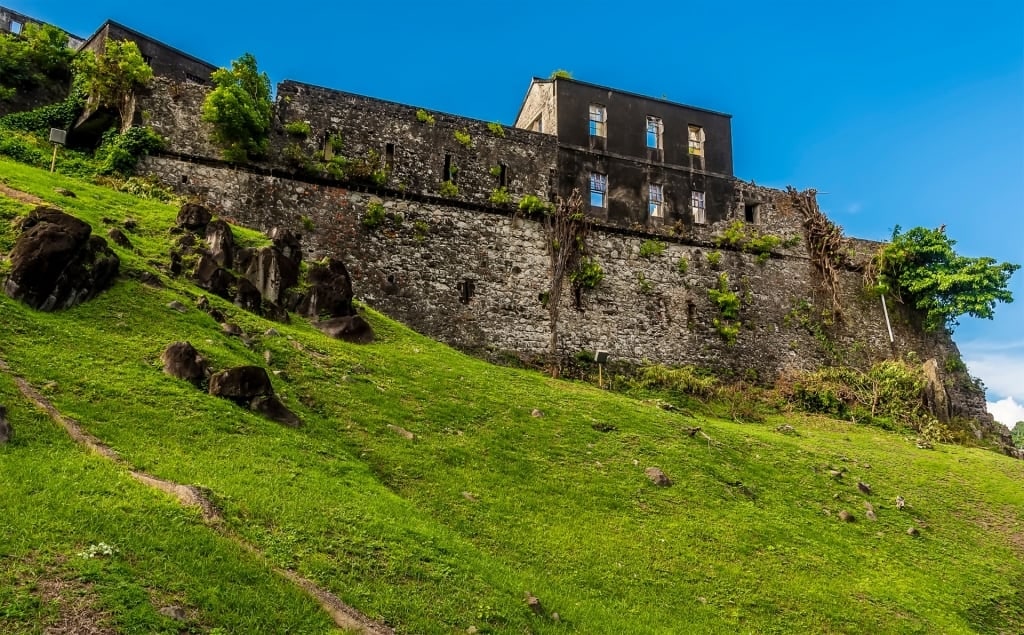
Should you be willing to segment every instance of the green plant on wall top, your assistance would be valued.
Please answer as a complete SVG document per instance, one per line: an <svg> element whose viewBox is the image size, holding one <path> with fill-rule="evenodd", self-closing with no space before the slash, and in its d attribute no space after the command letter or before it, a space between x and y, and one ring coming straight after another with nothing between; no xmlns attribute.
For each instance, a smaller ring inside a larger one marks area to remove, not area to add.
<svg viewBox="0 0 1024 635"><path fill-rule="evenodd" d="M473 144L471 136L467 131L459 130L453 131L453 137L458 143L466 148L471 148Z"/></svg>
<svg viewBox="0 0 1024 635"><path fill-rule="evenodd" d="M550 74L549 79L557 79L559 78L564 79L571 79L573 74L569 71L562 69L557 69Z"/></svg>
<svg viewBox="0 0 1024 635"><path fill-rule="evenodd" d="M1008 288L1009 279L1021 265L998 262L988 257L971 258L959 255L952 249L955 242L946 235L943 228L937 229L914 228L904 233L896 225L890 242L879 249L867 272L867 281L876 292L889 294L923 313L925 329L951 328L958 324L958 317L965 315L980 318L993 319L996 302L1012 303L1012 294Z"/></svg>
<svg viewBox="0 0 1024 635"><path fill-rule="evenodd" d="M499 205L506 205L511 203L511 196L505 187L499 187L492 191L489 200L492 204Z"/></svg>
<svg viewBox="0 0 1024 635"><path fill-rule="evenodd" d="M208 95L203 105L203 121L212 124L212 141L222 148L224 158L230 161L243 161L264 156L267 150L272 111L269 76L258 71L255 56L246 52L241 58L232 62L231 69L221 68L215 71L211 77L215 87Z"/></svg>
<svg viewBox="0 0 1024 635"><path fill-rule="evenodd" d="M312 131L311 125L305 121L294 121L286 124L284 127L285 132L290 135L304 139L308 137Z"/></svg>
<svg viewBox="0 0 1024 635"><path fill-rule="evenodd" d="M496 122L492 122L487 124L487 129L493 134L498 137L502 138L506 137L504 128L501 123Z"/></svg>
<svg viewBox="0 0 1024 635"><path fill-rule="evenodd" d="M639 253L640 257L649 258L659 256L664 253L667 247L666 243L656 240L645 240L640 244Z"/></svg>
<svg viewBox="0 0 1024 635"><path fill-rule="evenodd" d="M436 121L434 116L423 109L418 109L416 113L416 118L420 123L424 123L431 126L435 125Z"/></svg>
<svg viewBox="0 0 1024 635"><path fill-rule="evenodd" d="M772 251L784 243L781 237L770 234L763 233L738 219L725 228L715 239L716 246L735 249L756 254L759 265L767 262Z"/></svg>
<svg viewBox="0 0 1024 635"><path fill-rule="evenodd" d="M376 228L382 224L386 216L386 208L380 201L373 201L368 204L364 214L361 220L361 224L368 229Z"/></svg>
<svg viewBox="0 0 1024 635"><path fill-rule="evenodd" d="M518 206L519 211L529 214L550 214L553 208L551 204L534 195L525 195L520 200Z"/></svg>
<svg viewBox="0 0 1024 635"><path fill-rule="evenodd" d="M439 190L440 195L446 198L456 198L459 194L459 188L451 181L445 181L441 183Z"/></svg>

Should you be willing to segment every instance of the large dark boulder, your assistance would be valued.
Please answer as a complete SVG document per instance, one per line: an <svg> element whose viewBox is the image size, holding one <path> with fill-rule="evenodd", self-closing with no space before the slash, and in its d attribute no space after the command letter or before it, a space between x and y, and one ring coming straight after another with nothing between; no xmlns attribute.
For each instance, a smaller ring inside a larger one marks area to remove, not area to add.
<svg viewBox="0 0 1024 635"><path fill-rule="evenodd" d="M175 342L167 347L161 357L164 373L199 386L206 380L210 372L208 363L189 342Z"/></svg>
<svg viewBox="0 0 1024 635"><path fill-rule="evenodd" d="M286 229L274 227L268 234L273 243L273 246L279 250L281 254L297 263L301 263L302 259L301 240L298 235Z"/></svg>
<svg viewBox="0 0 1024 635"><path fill-rule="evenodd" d="M315 326L330 337L351 343L366 344L374 341L374 334L370 325L360 315L339 317L317 322Z"/></svg>
<svg viewBox="0 0 1024 635"><path fill-rule="evenodd" d="M235 241L230 225L222 220L216 220L209 223L206 228L205 237L209 252L213 258L220 266L231 269L233 265L233 256Z"/></svg>
<svg viewBox="0 0 1024 635"><path fill-rule="evenodd" d="M343 262L331 258L325 263L314 264L309 267L307 278L310 288L298 304L297 311L302 315L315 319L323 317L329 318L355 315L352 305L353 293L351 279Z"/></svg>
<svg viewBox="0 0 1024 635"><path fill-rule="evenodd" d="M254 366L242 366L225 370L215 374L210 379L209 394L233 400L240 404L248 407L252 400L257 397L273 395L274 393L269 376L262 367Z"/></svg>
<svg viewBox="0 0 1024 635"><path fill-rule="evenodd" d="M276 396L270 395L262 395L254 398L250 403L249 406L252 411L257 413L266 418L290 427L297 428L302 425L301 420L279 400Z"/></svg>
<svg viewBox="0 0 1024 635"><path fill-rule="evenodd" d="M203 231L212 219L212 213L205 207L201 205L193 203L186 203L180 209L176 221L177 225L191 231Z"/></svg>
<svg viewBox="0 0 1024 635"><path fill-rule="evenodd" d="M262 297L259 291L246 278L238 278L237 292L234 301L235 305L247 311L257 314L261 314Z"/></svg>
<svg viewBox="0 0 1024 635"><path fill-rule="evenodd" d="M22 301L36 309L46 311L65 309L89 299L110 286L118 274L120 262L103 238L91 235L91 227L86 223L57 209L39 207L31 212L22 225L22 232L9 256L11 271L4 286L4 291L9 297Z"/></svg>
<svg viewBox="0 0 1024 635"><path fill-rule="evenodd" d="M6 416L7 412L4 406L0 405L0 446L10 441L13 435L13 429Z"/></svg>
<svg viewBox="0 0 1024 635"><path fill-rule="evenodd" d="M198 286L218 296L229 300L233 299L233 290L237 284L237 280L234 274L219 265L215 259L209 253L204 253L198 262L193 273L193 278Z"/></svg>
<svg viewBox="0 0 1024 635"><path fill-rule="evenodd" d="M300 272L299 262L287 256L276 247L265 247L256 251L245 270L244 276L259 290L262 297L265 301L279 305L286 291L297 284Z"/></svg>

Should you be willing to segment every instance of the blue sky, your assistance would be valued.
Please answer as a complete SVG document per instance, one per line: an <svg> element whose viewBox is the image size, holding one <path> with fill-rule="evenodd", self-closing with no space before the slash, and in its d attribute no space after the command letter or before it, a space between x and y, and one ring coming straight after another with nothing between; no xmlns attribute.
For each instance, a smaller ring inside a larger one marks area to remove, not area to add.
<svg viewBox="0 0 1024 635"><path fill-rule="evenodd" d="M735 174L763 185L816 187L822 207L852 236L884 240L895 225L936 227L944 223L961 253L1024 263L1024 4L1021 0L861 2L542 2L523 0L512 3L350 2L220 3L179 0L171 5L133 1L0 0L7 6L86 37L108 17L218 65L251 51L274 82L293 79L491 121L512 122L531 78L562 67L583 80L733 114ZM998 418L1009 425L1024 416L1024 280L1018 272L1010 285L1019 302L998 307L994 321L965 319L954 334L973 372L985 381Z"/></svg>

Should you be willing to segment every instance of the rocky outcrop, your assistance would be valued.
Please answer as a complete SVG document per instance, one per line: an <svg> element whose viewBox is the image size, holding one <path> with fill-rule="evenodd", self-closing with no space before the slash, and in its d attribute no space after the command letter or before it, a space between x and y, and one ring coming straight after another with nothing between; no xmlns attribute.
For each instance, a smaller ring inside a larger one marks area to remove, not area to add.
<svg viewBox="0 0 1024 635"><path fill-rule="evenodd" d="M190 382L194 385L199 386L208 378L210 371L208 363L189 342L175 342L167 347L161 357L164 372L170 376Z"/></svg>
<svg viewBox="0 0 1024 635"><path fill-rule="evenodd" d="M200 258L193 273L193 278L198 286L222 298L232 300L237 282L235 275L225 268L219 265L211 255L204 253Z"/></svg>
<svg viewBox="0 0 1024 635"><path fill-rule="evenodd" d="M118 274L120 262L102 237L92 235L91 228L87 223L56 209L40 207L31 212L22 225L22 233L10 254L11 272L4 285L4 292L10 297L24 302L35 309L49 311L69 308L89 299L110 286Z"/></svg>
<svg viewBox="0 0 1024 635"><path fill-rule="evenodd" d="M309 289L301 298L296 308L297 313L312 319L340 317L354 315L352 304L353 293L351 280L345 265L340 260L330 259L325 262L310 265L307 274Z"/></svg>
<svg viewBox="0 0 1024 635"><path fill-rule="evenodd" d="M934 357L924 363L922 368L925 379L924 398L926 406L937 419L944 424L949 424L951 417L950 402L948 394L939 372L938 362Z"/></svg>
<svg viewBox="0 0 1024 635"><path fill-rule="evenodd" d="M291 258L275 246L261 248L257 250L245 270L244 276L258 289L263 299L274 304L280 304L286 290L296 285L299 279L299 262Z"/></svg>
<svg viewBox="0 0 1024 635"><path fill-rule="evenodd" d="M252 411L266 418L289 427L297 428L301 426L301 420L291 411L274 395L262 395L254 398L250 403L249 406Z"/></svg>
<svg viewBox="0 0 1024 635"><path fill-rule="evenodd" d="M269 377L263 368L256 366L243 366L230 369L215 374L210 378L209 394L229 399L271 420L290 427L301 427L301 420L276 397Z"/></svg>
<svg viewBox="0 0 1024 635"><path fill-rule="evenodd" d="M354 315L334 318L314 323L317 328L330 337L351 343L366 344L374 341L374 334L371 326L360 315Z"/></svg>
<svg viewBox="0 0 1024 635"><path fill-rule="evenodd" d="M193 203L186 203L180 209L176 219L176 224L180 227L197 232L203 232L212 219L212 214L209 209L201 205Z"/></svg>
<svg viewBox="0 0 1024 635"><path fill-rule="evenodd" d="M13 430L11 425L7 418L7 413L6 408L2 405L0 405L0 445L8 443L13 436Z"/></svg>
<svg viewBox="0 0 1024 635"><path fill-rule="evenodd" d="M233 255L235 247L234 236L229 224L222 220L213 220L206 227L205 236L208 252L218 265L229 269L233 267Z"/></svg>

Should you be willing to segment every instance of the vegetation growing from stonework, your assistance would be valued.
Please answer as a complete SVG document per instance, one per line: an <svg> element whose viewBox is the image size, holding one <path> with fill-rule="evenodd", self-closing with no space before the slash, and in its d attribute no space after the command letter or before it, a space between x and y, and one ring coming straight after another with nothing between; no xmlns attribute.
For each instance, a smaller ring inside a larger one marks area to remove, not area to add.
<svg viewBox="0 0 1024 635"><path fill-rule="evenodd" d="M599 262L592 258L588 257L582 257L575 268L570 273L569 278L573 287L583 289L595 289L605 276L604 271Z"/></svg>
<svg viewBox="0 0 1024 635"><path fill-rule="evenodd" d="M839 271L846 258L843 248L843 230L820 211L816 198L816 191L811 189L801 192L788 185L785 194L780 196L776 203L779 208L785 211L798 213L803 221L805 238L811 261L818 275L822 289L830 301L832 311L838 318L843 313L839 295Z"/></svg>
<svg viewBox="0 0 1024 635"><path fill-rule="evenodd" d="M439 188L439 192L442 197L449 198L456 198L459 194L459 189L455 183L449 180L447 180L442 182Z"/></svg>
<svg viewBox="0 0 1024 635"><path fill-rule="evenodd" d="M549 79L555 79L559 78L566 79L571 79L573 74L569 71L562 69L557 69L550 74Z"/></svg>
<svg viewBox="0 0 1024 635"><path fill-rule="evenodd" d="M305 121L293 121L285 124L284 129L287 134L303 139L307 138L312 132L311 124Z"/></svg>
<svg viewBox="0 0 1024 635"><path fill-rule="evenodd" d="M768 261L773 250L783 244L783 239L778 236L761 232L758 228L750 226L742 221L737 220L732 223L719 235L714 239L717 247L727 247L751 253L756 254L758 263L762 264Z"/></svg>
<svg viewBox="0 0 1024 635"><path fill-rule="evenodd" d="M489 202L496 205L508 205L512 200L511 196L506 187L498 187L492 191L489 198Z"/></svg>
<svg viewBox="0 0 1024 635"><path fill-rule="evenodd" d="M707 291L711 302L717 307L720 317L714 319L713 324L719 334L728 345L734 345L741 326L738 321L741 302L740 296L729 289L729 278L727 272L721 272L718 277L716 286Z"/></svg>
<svg viewBox="0 0 1024 635"><path fill-rule="evenodd" d="M125 40L123 41L107 39L103 53L97 55L90 51L81 51L74 61L76 78L87 96L87 108L111 107L117 110L120 120L120 131L125 133L133 124L137 93L148 85L153 76L153 71L145 61L135 42Z"/></svg>
<svg viewBox="0 0 1024 635"><path fill-rule="evenodd" d="M49 80L65 80L69 78L74 51L67 46L68 38L67 34L51 25L26 24L22 34L0 33L0 101L12 99L18 91L30 90Z"/></svg>
<svg viewBox="0 0 1024 635"><path fill-rule="evenodd" d="M1012 431L1012 437L1016 447L1024 449L1024 421L1017 421Z"/></svg>
<svg viewBox="0 0 1024 635"><path fill-rule="evenodd" d="M541 223L545 238L546 251L549 257L549 272L546 307L549 315L549 360L551 377L558 377L560 372L558 329L561 305L561 297L565 286L565 282L580 265L587 252L587 241L591 228L591 222L584 212L583 199L579 191L576 188L566 200L560 197L543 217Z"/></svg>
<svg viewBox="0 0 1024 635"><path fill-rule="evenodd" d="M460 130L453 131L454 140L467 149L472 147L472 138L470 134L466 131Z"/></svg>
<svg viewBox="0 0 1024 635"><path fill-rule="evenodd" d="M992 319L997 302L1013 302L1012 294L1008 287L1010 276L1021 267L1007 262L999 263L988 257L968 257L957 254L953 248L955 241L945 234L944 229L914 228L904 233L896 225L890 242L880 248L867 271L867 281L876 292L887 294L921 312L926 329L953 328L961 316Z"/></svg>
<svg viewBox="0 0 1024 635"><path fill-rule="evenodd" d="M639 248L639 255L643 258L650 258L662 255L668 246L662 241L649 239L642 242Z"/></svg>
<svg viewBox="0 0 1024 635"><path fill-rule="evenodd" d="M493 134L498 137L503 138L506 136L505 133L504 126L497 122L491 122L487 124L488 130Z"/></svg>
<svg viewBox="0 0 1024 635"><path fill-rule="evenodd" d="M737 390L697 369L651 369L634 384L604 368L607 389L489 364L430 340L370 309L360 310L379 338L366 347L329 339L300 316L276 324L213 296L208 301L251 336L247 342L225 334L211 316L193 307L202 290L164 269L177 207L127 196L79 179L0 160L4 185L40 198L88 222L96 235L132 216L132 249L112 245L128 274L96 299L67 311L40 314L0 294L0 355L11 369L0 373L0 399L14 428L13 441L0 447L2 550L0 561L0 633L67 631L66 617L91 618L79 632L158 633L330 633L335 624L314 601L273 569L302 574L400 633L806 633L1024 633L1024 568L1018 532L1024 520L1024 462L975 448L941 444L922 451L904 431L890 432L867 421L802 414L793 402L751 389ZM255 364L271 369L275 392L301 416L304 427L288 429L161 373L160 353L171 341L189 340L218 368ZM25 382L135 467L171 481L200 486L224 515L216 527L71 440L49 416L22 396L17 382ZM32 205L0 195L0 263ZM675 484L658 488L644 475L647 467L660 467ZM164 606L181 606L187 618L180 622L158 612ZM160 278L160 287L139 282L142 271ZM540 599L537 613L523 599L527 592ZM260 235L234 227L249 244Z"/></svg>
<svg viewBox="0 0 1024 635"><path fill-rule="evenodd" d="M211 79L215 87L207 96L203 105L203 121L212 124L212 141L220 147L225 161L242 162L263 157L267 152L272 113L270 82L267 74L258 71L256 58L248 52L231 63L231 68L220 68L212 74Z"/></svg>
<svg viewBox="0 0 1024 635"><path fill-rule="evenodd" d="M420 123L424 123L431 126L435 125L436 121L434 116L423 109L419 109L416 113L416 118Z"/></svg>
<svg viewBox="0 0 1024 635"><path fill-rule="evenodd" d="M368 204L360 223L365 227L369 229L375 228L379 226L384 222L386 215L386 207L379 201L373 201Z"/></svg>

